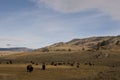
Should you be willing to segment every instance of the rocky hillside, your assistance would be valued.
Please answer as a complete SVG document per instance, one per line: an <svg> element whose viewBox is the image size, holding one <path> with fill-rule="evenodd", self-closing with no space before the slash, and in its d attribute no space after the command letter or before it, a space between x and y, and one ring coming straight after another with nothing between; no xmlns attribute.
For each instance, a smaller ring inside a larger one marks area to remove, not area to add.
<svg viewBox="0 0 120 80"><path fill-rule="evenodd" d="M56 43L52 45L42 48L36 50L43 51L43 52L46 51L74 51L89 50L95 50L106 49L110 49L108 50L112 49L116 49L119 50L120 48L120 36L107 36L103 37L93 37L81 39L74 39L68 42L62 42Z"/></svg>

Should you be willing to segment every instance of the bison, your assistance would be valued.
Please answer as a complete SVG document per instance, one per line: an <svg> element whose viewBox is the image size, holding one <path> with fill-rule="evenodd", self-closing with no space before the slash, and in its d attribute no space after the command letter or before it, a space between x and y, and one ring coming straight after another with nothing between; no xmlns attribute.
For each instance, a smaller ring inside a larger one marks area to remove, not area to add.
<svg viewBox="0 0 120 80"><path fill-rule="evenodd" d="M46 68L46 66L44 62L42 65L42 70L45 70Z"/></svg>
<svg viewBox="0 0 120 80"><path fill-rule="evenodd" d="M27 65L27 72L32 72L33 70L33 69L32 65Z"/></svg>
<svg viewBox="0 0 120 80"><path fill-rule="evenodd" d="M80 65L78 62L76 67L79 68L79 64Z"/></svg>

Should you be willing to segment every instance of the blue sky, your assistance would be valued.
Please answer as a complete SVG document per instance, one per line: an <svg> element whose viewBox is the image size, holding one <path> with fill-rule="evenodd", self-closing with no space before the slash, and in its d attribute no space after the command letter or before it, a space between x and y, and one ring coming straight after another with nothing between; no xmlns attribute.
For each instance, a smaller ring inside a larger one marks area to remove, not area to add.
<svg viewBox="0 0 120 80"><path fill-rule="evenodd" d="M95 36L111 36L120 35L120 10L119 12L120 7L119 5L120 1L118 0L69 0L0 0L0 47L19 47L38 48L43 47L54 43L63 41L64 42L68 41L75 38L83 38ZM9 46L6 44L10 44Z"/></svg>

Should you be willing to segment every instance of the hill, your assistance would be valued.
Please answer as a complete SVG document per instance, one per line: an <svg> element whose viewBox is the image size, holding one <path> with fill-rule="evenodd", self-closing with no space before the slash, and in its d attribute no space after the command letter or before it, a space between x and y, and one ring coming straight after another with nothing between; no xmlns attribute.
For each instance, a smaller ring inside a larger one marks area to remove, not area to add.
<svg viewBox="0 0 120 80"><path fill-rule="evenodd" d="M35 50L38 51L44 51L42 52L47 51L74 51L89 50L94 50L105 49L109 49L109 50L113 49L117 50L115 49L119 50L120 46L120 36L105 36L103 37L93 37L81 39L74 39L70 41L66 42L62 42L56 43L52 45L42 48Z"/></svg>
<svg viewBox="0 0 120 80"><path fill-rule="evenodd" d="M31 52L33 50L28 48L22 47L15 47L13 48L0 48L0 57L6 56L9 55L16 54L24 52Z"/></svg>
<svg viewBox="0 0 120 80"><path fill-rule="evenodd" d="M26 52L31 51L33 50L28 48L22 47L16 47L12 48L0 48L0 51L13 51L22 52Z"/></svg>

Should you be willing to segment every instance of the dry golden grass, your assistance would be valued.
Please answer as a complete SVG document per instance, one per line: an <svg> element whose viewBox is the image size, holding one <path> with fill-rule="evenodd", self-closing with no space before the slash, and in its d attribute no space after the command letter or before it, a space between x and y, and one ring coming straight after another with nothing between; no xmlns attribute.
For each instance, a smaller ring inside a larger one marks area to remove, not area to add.
<svg viewBox="0 0 120 80"><path fill-rule="evenodd" d="M17 54L22 52L12 51L0 51L0 57L9 56L7 55L12 55Z"/></svg>
<svg viewBox="0 0 120 80"><path fill-rule="evenodd" d="M0 58L0 61L4 63L0 64L0 80L120 80L120 54L119 50L115 50L116 48L115 49L110 51L106 50L94 51L82 51L78 52L74 51L60 51L54 52L56 51L48 52L41 52L37 51L28 53L21 53L9 55L5 56ZM26 65L28 65L30 61L32 61L39 64L40 65L33 65L34 69L35 70L31 73L26 72ZM66 63L71 62L75 62L75 65L73 66L68 65L68 64L60 66L54 66L50 65L52 61L57 62L64 62ZM104 54L109 54L109 57L105 57L105 56L98 58L94 57L98 54L102 52ZM44 62L47 64L47 67L45 71L41 70L41 63ZM94 66L84 65L85 62L89 62L94 63ZM13 61L13 64L7 64L4 62L11 60ZM78 68L76 68L76 63L78 62L80 63L80 67Z"/></svg>
<svg viewBox="0 0 120 80"><path fill-rule="evenodd" d="M26 66L27 64L4 64L0 65L0 80L96 80L94 79L100 80L102 79L96 79L100 76L97 75L100 75L98 74L102 72L105 73L107 71L114 71L113 73L117 72L118 68L112 69L114 68L109 69L111 68L104 66L95 66L89 67L91 66L80 65L80 68L79 69L74 66L75 67L67 66L55 66L47 65L47 67L45 71L41 70L41 65L35 66L37 65L33 65L34 69L34 71L30 73L28 72L26 72ZM109 78L110 77L114 78L114 80L119 80L120 76L118 73L116 77L115 75L115 77L110 74ZM103 75L103 79L105 77L106 80L106 76L108 79L108 76Z"/></svg>

